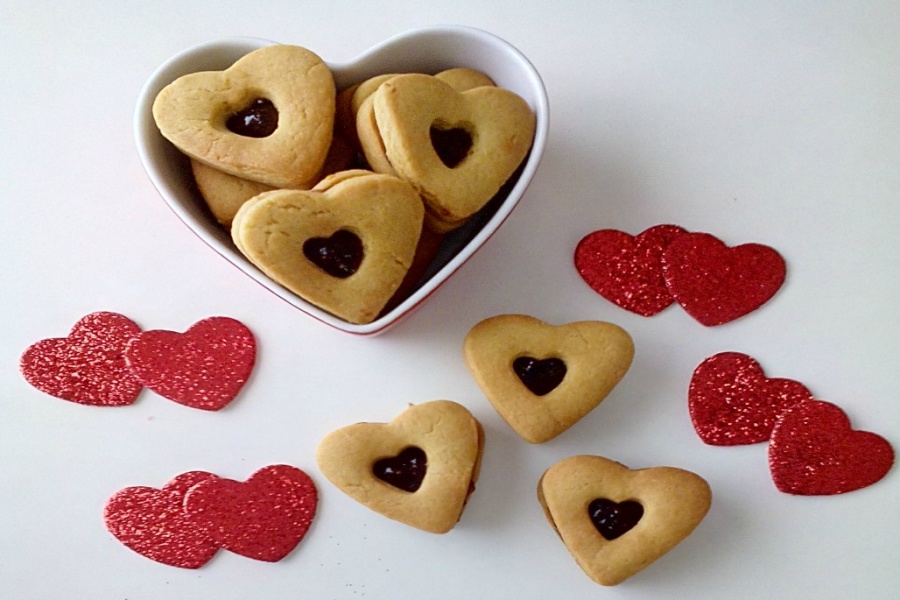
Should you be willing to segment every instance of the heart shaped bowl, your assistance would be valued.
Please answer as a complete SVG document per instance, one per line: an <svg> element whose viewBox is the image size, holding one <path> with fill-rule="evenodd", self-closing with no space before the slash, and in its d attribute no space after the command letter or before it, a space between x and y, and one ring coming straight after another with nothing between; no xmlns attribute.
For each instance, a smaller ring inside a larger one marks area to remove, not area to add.
<svg viewBox="0 0 900 600"><path fill-rule="evenodd" d="M224 70L247 53L276 42L252 38L229 38L201 44L177 54L157 69L141 91L134 120L136 144L143 166L162 197L181 220L210 247L271 292L318 320L342 331L360 335L379 333L393 325L420 305L490 238L520 201L536 171L545 147L549 128L549 110L547 94L540 75L526 57L509 43L485 31L463 26L439 26L413 30L388 39L346 63L329 63L338 90L379 74L411 72L432 73L455 67L467 67L484 72L500 86L517 93L531 106L537 116L535 138L529 154L517 172L496 196L463 226L447 235L433 260L407 296L394 304L375 320L363 325L351 324L305 301L269 278L243 256L234 245L228 232L215 222L194 184L188 159L160 134L152 115L152 104L160 90L178 77L192 72Z"/></svg>

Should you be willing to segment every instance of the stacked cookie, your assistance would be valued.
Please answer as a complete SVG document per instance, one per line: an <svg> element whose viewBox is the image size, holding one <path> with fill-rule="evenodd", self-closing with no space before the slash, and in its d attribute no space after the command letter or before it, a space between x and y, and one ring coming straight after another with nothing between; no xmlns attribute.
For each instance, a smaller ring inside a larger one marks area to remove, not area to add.
<svg viewBox="0 0 900 600"><path fill-rule="evenodd" d="M311 303L353 324L370 323L407 293L437 251L443 234L462 225L494 197L525 159L535 136L535 115L526 102L511 91L495 86L486 74L462 68L431 74L385 74L356 84L338 93L329 67L316 54L297 46L273 45L249 53L224 71L193 73L177 79L159 92L152 109L160 133L189 158L197 188L217 223L230 228L235 246L267 276Z"/></svg>

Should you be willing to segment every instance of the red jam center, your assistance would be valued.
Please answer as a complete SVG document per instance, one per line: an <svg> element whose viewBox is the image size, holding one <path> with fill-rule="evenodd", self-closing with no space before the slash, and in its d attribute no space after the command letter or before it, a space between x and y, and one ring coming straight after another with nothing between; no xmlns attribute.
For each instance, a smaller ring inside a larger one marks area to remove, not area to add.
<svg viewBox="0 0 900 600"><path fill-rule="evenodd" d="M263 98L257 98L244 108L231 115L226 121L227 129L241 136L256 138L268 137L277 129L279 116L278 111L270 100Z"/></svg>
<svg viewBox="0 0 900 600"><path fill-rule="evenodd" d="M593 524L603 538L610 541L616 539L631 530L643 516L643 507L639 502L629 500L619 503L603 498L597 498L588 505L588 514Z"/></svg>
<svg viewBox="0 0 900 600"><path fill-rule="evenodd" d="M303 253L307 259L333 277L344 279L356 273L362 262L364 255L362 242L358 236L347 230L339 230L327 238L310 238L303 244Z"/></svg>
<svg viewBox="0 0 900 600"><path fill-rule="evenodd" d="M515 359L513 363L513 370L525 386L534 394L538 396L543 396L555 389L562 381L566 374L567 370L565 363L559 358L549 358L541 360L528 356L523 356Z"/></svg>
<svg viewBox="0 0 900 600"><path fill-rule="evenodd" d="M404 491L411 492L417 491L421 485L426 473L427 459L425 452L416 446L410 446L401 451L397 456L380 459L375 462L372 469L375 476L385 482Z"/></svg>

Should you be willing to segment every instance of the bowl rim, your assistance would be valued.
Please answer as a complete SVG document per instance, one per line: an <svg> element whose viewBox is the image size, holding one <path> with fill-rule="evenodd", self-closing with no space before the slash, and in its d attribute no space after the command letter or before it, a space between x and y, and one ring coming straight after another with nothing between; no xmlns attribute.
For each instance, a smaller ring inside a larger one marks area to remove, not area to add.
<svg viewBox="0 0 900 600"><path fill-rule="evenodd" d="M529 100L536 115L536 128L531 150L522 166L516 182L496 211L470 240L418 289L386 313L369 323L357 324L350 323L316 306L271 280L237 251L226 247L201 226L178 198L179 192L165 175L153 146L161 137L152 116L152 105L158 91L183 73L178 67L189 60L216 52L231 52L238 57L265 46L281 43L261 38L241 36L228 37L202 42L176 53L156 68L140 90L133 120L133 127L137 151L144 169L160 196L181 221L209 247L267 290L318 321L344 332L364 336L384 332L414 311L473 256L502 225L518 204L532 180L543 155L549 131L549 100L545 85L537 70L528 58L509 42L487 31L464 25L436 25L407 30L383 40L344 62L324 61L331 71L340 73L362 64L393 46L414 38L426 36L458 37L468 40L474 39L497 48L508 56L512 57L530 90ZM173 77L172 72L177 70L179 74Z"/></svg>

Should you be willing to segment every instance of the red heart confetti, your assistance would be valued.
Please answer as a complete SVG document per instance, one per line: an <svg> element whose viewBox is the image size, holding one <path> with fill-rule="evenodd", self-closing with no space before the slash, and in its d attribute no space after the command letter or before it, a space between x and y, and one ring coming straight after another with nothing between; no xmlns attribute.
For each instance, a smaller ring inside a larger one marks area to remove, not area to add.
<svg viewBox="0 0 900 600"><path fill-rule="evenodd" d="M142 389L141 383L129 372L124 355L126 345L140 334L139 326L123 315L110 312L95 312L84 317L76 323L67 337L41 340L27 348L20 359L20 370L27 382L39 390L55 397L76 403L97 406L121 406L133 404Z"/></svg>
<svg viewBox="0 0 900 600"><path fill-rule="evenodd" d="M285 465L273 465L259 470L245 482L219 478L202 482L192 488L185 499L185 510L194 520L202 525L207 532L220 546L245 557L272 562L280 560L292 551L305 535L315 515L318 500L316 487L311 479L300 469Z"/></svg>
<svg viewBox="0 0 900 600"><path fill-rule="evenodd" d="M255 363L256 345L252 332L239 321L226 317L211 317L196 323L183 334L164 330L145 331L127 345L125 356L130 372L148 388L166 398L193 408L214 411L221 409L234 399L249 377Z"/></svg>
<svg viewBox="0 0 900 600"><path fill-rule="evenodd" d="M787 408L800 402L814 399L808 389L799 382L788 379L766 378L760 365L756 360L744 354L733 352L723 352L707 358L695 369L689 386L688 397L689 412L695 429L702 440L707 444L724 446L756 443L768 440L777 417Z"/></svg>
<svg viewBox="0 0 900 600"><path fill-rule="evenodd" d="M838 407L827 402L813 401L799 403L781 413L774 426L769 447L769 466L776 487L782 492L799 495L827 495L840 494L866 487L882 479L892 467L894 460L894 449L883 437L870 432L853 430L846 414Z"/></svg>
<svg viewBox="0 0 900 600"><path fill-rule="evenodd" d="M599 294L620 307L643 316L655 315L672 304L673 300L662 274L661 257L664 250L675 238L687 232L684 228L673 225L656 225L635 236L616 230L609 229L592 232L583 238L576 247L574 258L575 267L584 281Z"/></svg>
<svg viewBox="0 0 900 600"><path fill-rule="evenodd" d="M731 248L712 235L704 233L688 233L676 237L662 252L663 275L671 295L694 318L705 326L714 326L732 321L755 310L768 301L782 287L786 274L785 262L778 252L767 246L759 244L745 244Z"/></svg>
<svg viewBox="0 0 900 600"><path fill-rule="evenodd" d="M200 471L192 471L178 476L165 485L161 490L149 487L131 487L120 490L109 499L105 507L104 516L107 529L123 544L141 555L167 565L191 569L199 568L208 562L219 548L203 528L198 525L184 510L184 498L188 491L202 481L216 479L215 475Z"/></svg>

